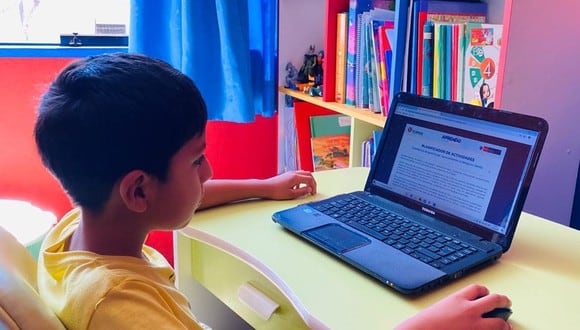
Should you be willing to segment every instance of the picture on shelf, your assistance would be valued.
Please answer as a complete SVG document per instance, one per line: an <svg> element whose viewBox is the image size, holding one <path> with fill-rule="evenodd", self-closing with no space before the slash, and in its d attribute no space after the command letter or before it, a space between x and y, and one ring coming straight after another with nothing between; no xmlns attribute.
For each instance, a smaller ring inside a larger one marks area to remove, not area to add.
<svg viewBox="0 0 580 330"><path fill-rule="evenodd" d="M312 137L311 140L314 171L321 171L340 168L349 168L350 142L350 134L341 134L339 135Z"/></svg>

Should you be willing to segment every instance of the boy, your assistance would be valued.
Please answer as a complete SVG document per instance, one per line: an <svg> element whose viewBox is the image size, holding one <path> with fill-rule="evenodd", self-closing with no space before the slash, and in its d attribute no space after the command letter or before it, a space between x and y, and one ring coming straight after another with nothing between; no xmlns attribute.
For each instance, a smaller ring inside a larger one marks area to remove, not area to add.
<svg viewBox="0 0 580 330"><path fill-rule="evenodd" d="M291 173L263 181L211 181L212 171L204 156L205 144L206 106L196 86L189 78L162 61L135 54L111 54L91 57L75 62L63 70L51 85L41 102L35 129L36 142L44 163L58 179L79 208L66 215L45 238L39 260L39 293L69 329L102 328L173 328L194 329L200 327L189 308L188 300L174 287L174 273L164 258L154 250L143 245L147 234L154 229L172 230L184 227L198 207L206 207L248 197L291 198L315 192L316 186L311 174L302 172ZM496 307L507 307L511 304L506 296L491 294L482 286L471 286L441 301L400 326L409 327L440 325L496 326L497 330L510 325L500 319L482 319L481 314Z"/></svg>

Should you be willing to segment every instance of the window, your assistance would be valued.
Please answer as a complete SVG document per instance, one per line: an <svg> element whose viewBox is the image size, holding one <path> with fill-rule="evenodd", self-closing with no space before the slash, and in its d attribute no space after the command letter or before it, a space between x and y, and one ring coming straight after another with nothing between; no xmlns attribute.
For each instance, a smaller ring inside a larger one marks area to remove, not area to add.
<svg viewBox="0 0 580 330"><path fill-rule="evenodd" d="M61 40L60 35L71 35L75 33L82 35L127 35L129 28L129 18L130 0L0 0L0 43L5 44L59 44Z"/></svg>

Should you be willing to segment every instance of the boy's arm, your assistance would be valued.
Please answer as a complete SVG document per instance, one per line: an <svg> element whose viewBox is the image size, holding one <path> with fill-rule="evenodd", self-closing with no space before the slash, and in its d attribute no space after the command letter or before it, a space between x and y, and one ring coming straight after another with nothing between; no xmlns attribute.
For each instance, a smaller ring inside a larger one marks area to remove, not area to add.
<svg viewBox="0 0 580 330"><path fill-rule="evenodd" d="M308 194L316 194L316 182L311 173L306 171L291 171L266 179L241 179L233 180L215 179L207 181L204 185L204 196L198 209L202 209L223 204L230 202L253 198L282 200L299 198Z"/></svg>

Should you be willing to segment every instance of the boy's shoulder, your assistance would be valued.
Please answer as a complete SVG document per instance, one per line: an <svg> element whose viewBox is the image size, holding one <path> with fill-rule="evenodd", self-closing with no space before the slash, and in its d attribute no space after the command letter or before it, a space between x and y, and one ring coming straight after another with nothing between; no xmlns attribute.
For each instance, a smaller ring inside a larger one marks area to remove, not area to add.
<svg viewBox="0 0 580 330"><path fill-rule="evenodd" d="M174 287L174 271L167 261L154 249L145 246L143 250L146 259L123 256L107 256L84 251L63 251L67 240L78 225L79 211L72 211L57 224L44 241L38 265L38 283L41 296L56 313L66 326L76 325L72 328L87 328L90 321L92 327L97 319L108 320L121 327L129 314L142 314L163 319L174 318L172 310L182 310L181 323L194 318L189 311L189 305L186 297Z"/></svg>

